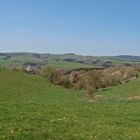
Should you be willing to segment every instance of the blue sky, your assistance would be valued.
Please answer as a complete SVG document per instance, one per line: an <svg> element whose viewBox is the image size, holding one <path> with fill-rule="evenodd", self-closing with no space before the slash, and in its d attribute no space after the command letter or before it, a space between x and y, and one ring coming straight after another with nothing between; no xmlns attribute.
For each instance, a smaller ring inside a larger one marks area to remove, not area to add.
<svg viewBox="0 0 140 140"><path fill-rule="evenodd" d="M66 53L71 52L79 54L90 55L116 55L123 54L140 55L140 0L0 0L0 52L28 52L51 53Z"/></svg>

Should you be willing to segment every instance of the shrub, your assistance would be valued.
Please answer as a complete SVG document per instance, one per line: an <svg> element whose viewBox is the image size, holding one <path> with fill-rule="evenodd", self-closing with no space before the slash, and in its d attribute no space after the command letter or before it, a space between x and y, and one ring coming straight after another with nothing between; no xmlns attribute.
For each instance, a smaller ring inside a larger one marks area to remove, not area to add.
<svg viewBox="0 0 140 140"><path fill-rule="evenodd" d="M60 80L61 82L60 81L61 85L62 85L66 88L71 88L72 86L72 84L69 77L67 76L62 76Z"/></svg>
<svg viewBox="0 0 140 140"><path fill-rule="evenodd" d="M46 67L42 67L40 71L40 75L46 78L51 82L53 82L56 71L56 69L50 66L44 66Z"/></svg>
<svg viewBox="0 0 140 140"><path fill-rule="evenodd" d="M76 84L76 88L79 89L86 89L86 84L87 84L85 79L84 76L81 76Z"/></svg>

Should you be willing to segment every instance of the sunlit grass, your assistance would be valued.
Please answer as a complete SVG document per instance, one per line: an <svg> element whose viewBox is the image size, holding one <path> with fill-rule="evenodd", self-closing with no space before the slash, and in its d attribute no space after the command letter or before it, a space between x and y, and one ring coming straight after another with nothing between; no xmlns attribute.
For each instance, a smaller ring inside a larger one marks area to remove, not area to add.
<svg viewBox="0 0 140 140"><path fill-rule="evenodd" d="M63 89L62 87L54 86L45 79L40 77L6 70L0 70L0 135L0 139L29 140L44 140L48 139L63 140L117 140L138 140L140 137L140 111L140 100L135 100L129 101L124 99L130 96L136 95L138 96L140 92L139 84L140 80L138 79L126 85L122 85L118 87L113 87L107 90L101 91L97 94L103 95L103 100L98 100L91 102L87 101L84 96L84 91L78 91ZM121 101L119 97L124 98Z"/></svg>

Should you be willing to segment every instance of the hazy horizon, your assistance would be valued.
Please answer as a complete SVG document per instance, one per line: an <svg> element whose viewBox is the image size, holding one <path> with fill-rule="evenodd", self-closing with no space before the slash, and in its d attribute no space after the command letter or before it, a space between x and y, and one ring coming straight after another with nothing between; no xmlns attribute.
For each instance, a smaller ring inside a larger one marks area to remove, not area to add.
<svg viewBox="0 0 140 140"><path fill-rule="evenodd" d="M1 53L27 53L40 54L45 54L58 55L71 54L77 55L88 56L93 56L97 57L95 56L99 57L102 56L100 57L107 56L140 56L140 55L127 54L123 54L109 55L90 55L86 54L88 55L84 54L79 54L71 52L61 53L57 53L43 52L30 52L32 51L23 52L25 51L21 52L16 51L10 52L11 51L7 52L9 51L5 52L7 51L3 52L0 52Z"/></svg>
<svg viewBox="0 0 140 140"><path fill-rule="evenodd" d="M110 0L69 0L71 1L63 0L24 0L20 1L16 0L7 0L5 1L0 1L0 20L1 18L0 27L0 52L24 52L47 53L56 54L73 53L81 55L102 56L127 55L131 55L140 56L140 17L139 19L140 11L140 0L118 0L114 1Z"/></svg>

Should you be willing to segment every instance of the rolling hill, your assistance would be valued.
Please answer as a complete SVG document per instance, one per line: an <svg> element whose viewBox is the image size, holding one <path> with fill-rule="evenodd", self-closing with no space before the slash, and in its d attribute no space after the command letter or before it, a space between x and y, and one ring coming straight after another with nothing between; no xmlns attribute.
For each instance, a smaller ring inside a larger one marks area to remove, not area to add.
<svg viewBox="0 0 140 140"><path fill-rule="evenodd" d="M0 66L3 67L12 67L19 66L17 67L24 66L29 66L27 65L33 66L39 68L37 67L47 66L47 65L55 67L59 69L71 69L82 68L101 67L107 67L113 65L122 64L127 65L140 64L140 57L138 56L130 56L126 55L114 56L103 56L99 57L95 56L85 56L73 54L69 53L70 54L46 54L28 53L0 53Z"/></svg>
<svg viewBox="0 0 140 140"><path fill-rule="evenodd" d="M52 85L45 79L41 77L3 69L0 69L0 126L0 139L29 140L47 140L90 140L97 139L112 140L116 139L123 140L125 139L130 140L138 140L140 137L140 111L140 99L139 101L140 93L140 78L134 80L129 83L122 85L99 90L96 94L94 101L90 101L86 100L84 93L85 91L68 90L61 87Z"/></svg>

